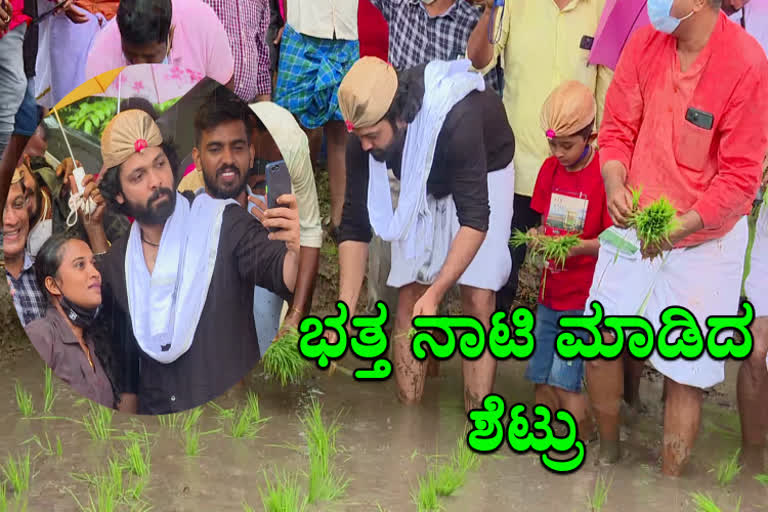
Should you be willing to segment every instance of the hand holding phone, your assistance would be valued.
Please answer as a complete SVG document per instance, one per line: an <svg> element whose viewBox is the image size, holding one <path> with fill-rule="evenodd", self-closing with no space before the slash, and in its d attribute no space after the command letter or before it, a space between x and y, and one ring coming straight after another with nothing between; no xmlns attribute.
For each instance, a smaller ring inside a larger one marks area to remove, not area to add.
<svg viewBox="0 0 768 512"><path fill-rule="evenodd" d="M288 195L292 193L292 190L289 171L284 161L272 162L266 166L266 184L267 208L270 209L281 207L277 202L277 198L283 195ZM275 228L268 229L272 232L279 231Z"/></svg>
<svg viewBox="0 0 768 512"><path fill-rule="evenodd" d="M82 195L85 190L85 187L83 182L85 178L85 171L83 167L78 166L74 170L72 175L73 175L77 189L77 193ZM85 214L89 215L93 214L97 206L95 202L89 197L88 201L84 202L82 209Z"/></svg>

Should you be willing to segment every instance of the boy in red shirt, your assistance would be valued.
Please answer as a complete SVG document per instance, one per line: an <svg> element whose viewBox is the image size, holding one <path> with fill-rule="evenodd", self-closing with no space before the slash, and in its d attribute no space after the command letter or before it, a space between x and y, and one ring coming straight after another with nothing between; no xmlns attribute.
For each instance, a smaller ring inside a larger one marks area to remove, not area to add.
<svg viewBox="0 0 768 512"><path fill-rule="evenodd" d="M597 151L592 145L597 135L593 132L596 110L594 95L585 85L575 80L564 83L552 92L542 110L541 123L548 139L552 156L545 161L538 176L531 202L531 208L542 215L540 228L531 230L551 236L579 233L582 243L572 249L562 268L549 261L545 267L537 308L535 330L536 347L526 372L526 378L535 383L536 403L546 405L553 411L564 409L570 411L579 426L579 436L584 440L590 437L593 427L589 413L588 400L582 389L584 367L582 359L564 360L556 352L556 337L561 330L557 322L561 316L583 316L599 251L598 235L613 224L608 212Z"/></svg>

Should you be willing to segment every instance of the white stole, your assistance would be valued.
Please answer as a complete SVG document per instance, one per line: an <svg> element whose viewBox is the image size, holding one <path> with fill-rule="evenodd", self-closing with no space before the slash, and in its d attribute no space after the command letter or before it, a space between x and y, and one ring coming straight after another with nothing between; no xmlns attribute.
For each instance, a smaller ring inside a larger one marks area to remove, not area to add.
<svg viewBox="0 0 768 512"><path fill-rule="evenodd" d="M422 108L408 128L402 156L400 193L397 209L393 212L391 195L386 163L375 160L371 154L369 161L368 208L370 222L376 234L386 241L404 243L406 256L411 259L417 256L418 247L431 247L433 234L431 214L427 204L427 181L432 167L437 140L446 116L454 106L474 90L484 91L485 87L484 79L479 73L470 71L471 65L469 59L454 61L433 61L425 67L425 92Z"/></svg>
<svg viewBox="0 0 768 512"><path fill-rule="evenodd" d="M217 256L223 212L228 204L238 204L233 200L216 200L205 194L196 197L191 206L185 197L177 193L175 210L165 223L154 269L150 276L144 257L139 224L134 221L130 232L125 260L126 283L129 309L134 335L141 349L149 356L163 364L170 364L183 355L191 346L207 296Z"/></svg>

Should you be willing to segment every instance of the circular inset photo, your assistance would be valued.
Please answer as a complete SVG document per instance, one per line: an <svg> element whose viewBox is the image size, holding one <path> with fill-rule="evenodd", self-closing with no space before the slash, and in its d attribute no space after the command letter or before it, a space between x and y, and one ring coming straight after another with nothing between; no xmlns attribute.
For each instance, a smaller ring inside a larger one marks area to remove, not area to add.
<svg viewBox="0 0 768 512"><path fill-rule="evenodd" d="M251 371L276 335L297 282L300 237L322 239L317 198L308 151L294 151L298 143L306 149L307 139L289 112L270 102L246 105L230 89L212 79L168 65L144 64L111 70L85 82L52 107L27 146L15 170L4 211L3 244L4 262L16 312L33 346L53 372L79 394L103 405L130 413L161 415L195 408L223 394ZM302 225L294 189L309 200L302 202Z"/></svg>

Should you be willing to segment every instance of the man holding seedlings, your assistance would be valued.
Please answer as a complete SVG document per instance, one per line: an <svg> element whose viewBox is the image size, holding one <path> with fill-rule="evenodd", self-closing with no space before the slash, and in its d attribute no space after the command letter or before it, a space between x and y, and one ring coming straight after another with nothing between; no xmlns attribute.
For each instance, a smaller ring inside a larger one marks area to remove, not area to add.
<svg viewBox="0 0 768 512"><path fill-rule="evenodd" d="M660 313L669 306L687 307L705 331L707 316L737 315L747 235L747 218L758 187L768 143L768 101L764 92L768 84L768 62L760 45L720 11L721 0L648 0L648 13L653 24L636 32L625 47L606 100L605 117L599 136L602 169L609 212L624 239L642 247L636 254L602 243L588 304L595 299L603 304L606 315L643 315L658 331ZM700 422L702 391L724 380L724 362L705 355L696 360L665 360L654 351L649 360L665 377L666 397L662 470L666 475L680 476L697 435ZM622 390L622 367L619 361L595 360L587 364L588 387L598 421L601 440L600 457L603 462L615 462L620 456L618 419ZM656 238L656 244L638 240L633 228L636 212L654 204L665 195L677 213L676 224L653 230L646 239ZM640 191L638 209L633 209L633 191ZM670 334L671 341L680 336L680 328Z"/></svg>
<svg viewBox="0 0 768 512"><path fill-rule="evenodd" d="M398 73L388 64L376 57L366 57L357 62L343 80L339 90L339 103L352 136L347 153L348 166L346 195L340 233L340 297L354 315L363 280L372 230L392 245L392 264L387 284L400 290L393 338L395 372L400 400L407 403L419 402L423 393L426 365L413 357L409 334L414 316L435 315L446 292L457 282L460 286L464 314L476 317L488 330L495 303L495 294L507 280L512 264L507 247L513 207L508 195L514 190L514 137L498 95L486 90L482 76L469 70L469 61L436 61ZM463 361L465 409L480 408L482 399L493 390L496 362L488 351L480 359ZM402 183L397 209L392 210L388 167Z"/></svg>
<svg viewBox="0 0 768 512"><path fill-rule="evenodd" d="M322 230L316 189L309 154L308 138L288 111L271 102L254 103L250 110L230 92L223 88L218 88L199 110L195 121L196 147L193 152L197 169L183 180L179 190L184 190L184 181L192 181L200 175L204 189L196 189L196 193L203 191L217 199L232 199L257 217L262 219L266 204L262 168L260 174L251 173L253 160L263 163L285 160L291 177L291 182L298 204L301 246L298 277L292 304L286 318L286 324L296 328L309 311L319 262L319 251L322 244ZM254 316L262 355L277 335L284 298L257 286L254 299ZM237 172L236 179L230 180L225 171ZM255 114L255 126L251 126L251 113ZM240 146L244 140L248 151L244 151Z"/></svg>
<svg viewBox="0 0 768 512"><path fill-rule="evenodd" d="M166 155L160 130L148 114L139 110L127 110L116 116L104 130L101 147L106 171L98 188L109 206L136 219L128 235L111 246L100 265L103 281L122 309L129 314L140 365L138 388L139 413L164 414L192 408L213 399L228 389L251 370L260 357L253 318L253 287L258 284L288 299L296 282L299 254L299 232L295 198L289 195L277 199L284 207L267 210L261 223L233 201L218 200L204 194L198 196L175 194L173 167ZM93 214L87 228L96 254L107 250L101 219ZM233 169L226 167L216 171L225 185L238 179ZM247 162L254 157L245 139L236 149ZM89 179L83 197L91 197L95 186ZM268 235L268 227L282 228Z"/></svg>

